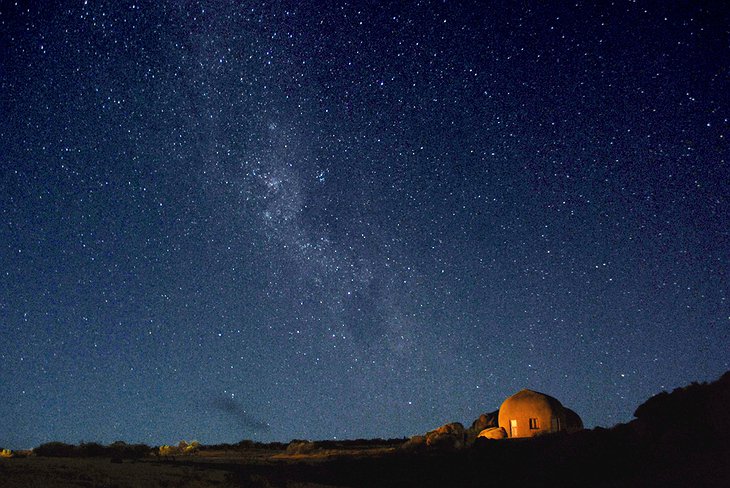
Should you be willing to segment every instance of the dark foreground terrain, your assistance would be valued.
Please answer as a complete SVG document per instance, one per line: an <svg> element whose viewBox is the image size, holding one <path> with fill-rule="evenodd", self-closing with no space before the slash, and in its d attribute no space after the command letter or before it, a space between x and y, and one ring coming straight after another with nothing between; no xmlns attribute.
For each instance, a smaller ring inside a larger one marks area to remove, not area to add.
<svg viewBox="0 0 730 488"><path fill-rule="evenodd" d="M135 447L110 458L109 451L71 451L38 449L31 456L0 459L0 487L229 487L240 486L263 487L340 487L565 486L653 486L730 487L730 372L719 380L710 384L698 384L654 396L637 409L635 421L608 429L596 429L568 435L555 435L525 440L478 441L474 446L457 450L403 449L400 441L361 441L302 443L288 446L278 444L264 445L245 442L232 446L206 446L194 454L174 457L156 457ZM54 457L65 453L70 457Z"/></svg>

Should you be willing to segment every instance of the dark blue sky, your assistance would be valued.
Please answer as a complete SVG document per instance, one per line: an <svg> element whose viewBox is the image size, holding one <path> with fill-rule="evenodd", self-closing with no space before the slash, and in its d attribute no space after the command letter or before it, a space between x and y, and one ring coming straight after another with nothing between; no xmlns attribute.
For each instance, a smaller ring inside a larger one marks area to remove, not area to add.
<svg viewBox="0 0 730 488"><path fill-rule="evenodd" d="M719 3L587 2L375 2L91 1L1 3L0 15L0 446L26 447L53 440L165 443L194 438L207 443L256 439L398 437L423 432L448 421L469 422L524 386L549 393L579 413L589 427L629 421L637 404L660 390L716 378L730 367L728 101L728 11Z"/></svg>

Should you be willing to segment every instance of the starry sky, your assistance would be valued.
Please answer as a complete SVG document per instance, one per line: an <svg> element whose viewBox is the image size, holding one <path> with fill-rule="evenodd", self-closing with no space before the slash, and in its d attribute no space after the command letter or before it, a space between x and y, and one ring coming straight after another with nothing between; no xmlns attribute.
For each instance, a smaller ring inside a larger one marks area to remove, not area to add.
<svg viewBox="0 0 730 488"><path fill-rule="evenodd" d="M484 2L134 1L20 1L0 3L0 445L20 448L51 441L221 442L411 436L453 420L468 423L523 387L551 394L579 413L589 428L629 421L638 404L661 390L714 379L730 368L730 230L728 145L729 15L722 2Z"/></svg>

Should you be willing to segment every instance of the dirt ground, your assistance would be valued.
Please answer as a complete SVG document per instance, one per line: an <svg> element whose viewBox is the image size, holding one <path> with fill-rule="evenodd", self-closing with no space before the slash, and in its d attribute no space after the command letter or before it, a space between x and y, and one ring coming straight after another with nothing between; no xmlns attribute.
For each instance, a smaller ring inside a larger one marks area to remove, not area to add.
<svg viewBox="0 0 730 488"><path fill-rule="evenodd" d="M323 450L309 454L288 455L283 452L261 450L209 451L197 456L184 456L173 459L151 458L113 462L108 458L49 458L37 456L22 458L0 459L0 488L59 488L63 487L108 488L205 487L306 488L371 487L419 487L594 486L598 487L689 486L724 487L730 478L730 452L725 448L690 455L652 457L653 462L634 463L632 454L627 452L619 458L601 460L590 452L587 458L565 450L548 449L564 458L557 465L551 460L552 469L533 458L526 464L535 466L534 470L523 468L518 478L514 476L522 465L521 459L530 459L533 443L502 443L475 450L407 453L393 449ZM541 447L558 447L550 444Z"/></svg>
<svg viewBox="0 0 730 488"><path fill-rule="evenodd" d="M205 451L193 456L180 456L172 458L153 458L112 462L111 458L56 458L35 456L0 460L0 488L64 488L69 487L102 488L148 488L165 487L186 488L209 487L248 487L333 488L340 485L325 484L291 479L301 476L301 470L291 467L298 465L309 466L328 463L345 456L354 459L381 455L388 450L378 449L345 452L332 450L323 450L307 455L288 455L280 451L250 449L230 451Z"/></svg>
<svg viewBox="0 0 730 488"><path fill-rule="evenodd" d="M0 462L0 485L6 488L105 487L187 487L234 486L227 483L228 475L227 471L215 469L209 466L204 469L173 463L163 463L151 461L125 461L121 463L112 463L109 458L89 458L85 459L30 457L28 458L5 459Z"/></svg>

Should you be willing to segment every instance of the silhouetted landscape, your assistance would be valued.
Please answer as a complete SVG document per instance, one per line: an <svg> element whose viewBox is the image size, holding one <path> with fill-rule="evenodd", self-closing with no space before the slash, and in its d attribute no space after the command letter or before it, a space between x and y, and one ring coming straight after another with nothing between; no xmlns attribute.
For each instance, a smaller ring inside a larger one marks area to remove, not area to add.
<svg viewBox="0 0 730 488"><path fill-rule="evenodd" d="M236 444L203 445L183 442L176 446L158 446L134 445L118 442L106 446L94 443L72 445L56 442L44 444L30 451L4 451L0 463L0 478L4 487L130 487L134 486L185 487L326 487L467 486L727 486L730 481L730 376L728 371L716 382L691 385L653 396L636 409L634 421L608 429L600 428L521 439L491 440L475 436L471 431L492 423L496 412L483 415L463 435L464 442L458 445L440 442L431 445L411 439L324 441L293 440L289 443L262 443L244 440Z"/></svg>

